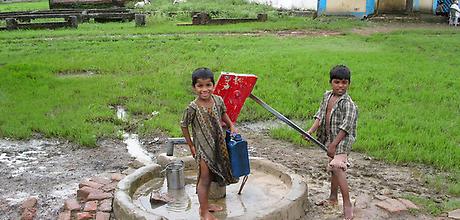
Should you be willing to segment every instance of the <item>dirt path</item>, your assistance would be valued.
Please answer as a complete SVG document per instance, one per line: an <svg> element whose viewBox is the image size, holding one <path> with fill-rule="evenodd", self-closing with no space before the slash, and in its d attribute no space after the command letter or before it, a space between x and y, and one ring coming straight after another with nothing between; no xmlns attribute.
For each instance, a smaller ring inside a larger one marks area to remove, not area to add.
<svg viewBox="0 0 460 220"><path fill-rule="evenodd" d="M21 215L20 207L23 201L30 197L38 197L37 213L36 219L57 219L58 214L64 203L65 199L74 197L79 183L86 178L98 175L103 176L122 171L128 168L131 158L122 142L117 140L109 140L98 142L99 147L91 149L83 148L77 146L66 141L54 140L35 139L27 141L12 141L2 139L0 145L0 220L7 220L20 219Z"/></svg>
<svg viewBox="0 0 460 220"><path fill-rule="evenodd" d="M27 198L33 196L38 198L38 208L37 219L56 219L65 199L74 197L79 183L88 177L109 175L115 172L121 172L127 169L133 160L127 151L125 144L120 141L107 140L99 142L99 148L91 149L83 149L65 141L36 139L28 141L18 141L0 140L0 176L0 219L20 219L20 204ZM379 196L398 197L409 194L435 199L441 201L447 198L447 195L438 194L425 186L420 174L433 174L435 170L423 167L401 166L389 165L358 153L351 153L352 166L348 173L352 199L357 202L356 219L434 219L429 216L407 212L395 216L375 206ZM251 156L263 157L287 167L304 177L307 182L311 204L307 216L303 219L341 219L341 208L324 208L316 206L312 203L327 198L329 189L328 176L324 169L326 161L325 154L318 148L302 148L287 142L272 139L266 133L266 124L254 124L240 125L240 131L249 143ZM164 137L157 141L152 141L155 137L143 139L145 149L155 155L164 152Z"/></svg>
<svg viewBox="0 0 460 220"><path fill-rule="evenodd" d="M374 205L380 201L381 196L392 198L399 198L408 194L437 199L441 201L447 198L447 195L438 194L426 186L420 174L432 174L436 171L432 169L422 167L390 165L380 161L375 160L362 154L352 152L350 157L352 165L348 172L348 177L352 200L359 207L355 208L355 219L434 219L434 217L421 214L412 214L408 212L403 212L397 215L393 215ZM252 148L251 155L266 158L277 163L284 165L304 177L307 183L309 192L310 208L305 219L341 219L341 202L339 199L339 206L335 208L325 208L314 205L315 202L320 201L328 197L329 193L329 176L325 171L325 165L327 161L325 153L319 148L307 148L301 147L282 141L272 139L263 131L250 125L251 126L244 126L240 130L248 140L248 145Z"/></svg>

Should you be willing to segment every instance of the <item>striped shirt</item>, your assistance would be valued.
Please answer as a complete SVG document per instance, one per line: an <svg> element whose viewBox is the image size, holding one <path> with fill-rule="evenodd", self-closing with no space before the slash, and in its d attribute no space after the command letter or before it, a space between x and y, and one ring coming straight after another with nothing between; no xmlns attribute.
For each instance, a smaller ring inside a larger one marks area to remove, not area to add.
<svg viewBox="0 0 460 220"><path fill-rule="evenodd" d="M327 91L324 95L319 109L313 118L320 120L320 125L317 132L318 139L321 143L326 144L326 142L332 142L338 134L340 130L346 131L346 136L342 140L337 146L336 150L336 154L349 154L356 139L356 131L358 115L358 109L356 105L352 100L350 96L346 93L339 98L332 108L330 115L330 130L328 133L326 130L326 111L328 102L332 95L332 91Z"/></svg>

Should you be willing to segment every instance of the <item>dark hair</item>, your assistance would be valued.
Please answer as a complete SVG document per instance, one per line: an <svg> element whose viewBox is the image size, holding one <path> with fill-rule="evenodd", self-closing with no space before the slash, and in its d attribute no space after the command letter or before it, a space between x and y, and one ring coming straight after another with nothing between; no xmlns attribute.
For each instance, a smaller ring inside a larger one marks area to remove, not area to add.
<svg viewBox="0 0 460 220"><path fill-rule="evenodd" d="M197 82L198 79L211 79L211 81L214 85L215 84L214 80L214 76L212 72L209 68L202 67L194 70L192 74L192 87L194 87Z"/></svg>
<svg viewBox="0 0 460 220"><path fill-rule="evenodd" d="M345 79L351 82L351 72L349 68L347 66L343 65L338 65L334 67L333 67L330 72L330 81L328 82L332 82L333 79L338 79L342 80Z"/></svg>

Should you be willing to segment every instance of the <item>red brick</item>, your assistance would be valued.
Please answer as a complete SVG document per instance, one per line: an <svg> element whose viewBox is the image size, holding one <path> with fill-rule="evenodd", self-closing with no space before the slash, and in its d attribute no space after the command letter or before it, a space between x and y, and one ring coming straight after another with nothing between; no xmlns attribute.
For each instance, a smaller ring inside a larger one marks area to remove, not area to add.
<svg viewBox="0 0 460 220"><path fill-rule="evenodd" d="M81 207L78 201L74 199L67 199L66 201L65 199L64 206L64 210L71 210L69 211L76 210L80 210L81 208Z"/></svg>
<svg viewBox="0 0 460 220"><path fill-rule="evenodd" d="M37 198L33 197L30 197L24 201L21 206L23 209L30 208L34 208L36 206L37 202Z"/></svg>
<svg viewBox="0 0 460 220"><path fill-rule="evenodd" d="M99 189L96 189L86 186L77 190L77 197L84 201L86 201L88 196L92 193L103 193L103 191Z"/></svg>
<svg viewBox="0 0 460 220"><path fill-rule="evenodd" d="M97 210L98 202L99 201L88 201L90 202L86 202L84 207L84 211L91 212L95 211Z"/></svg>
<svg viewBox="0 0 460 220"><path fill-rule="evenodd" d="M109 192L114 191L117 185L117 182L113 182L108 184L107 184L102 187L102 190L105 192Z"/></svg>
<svg viewBox="0 0 460 220"><path fill-rule="evenodd" d="M110 220L110 213L104 212L97 212L96 216L96 220Z"/></svg>
<svg viewBox="0 0 460 220"><path fill-rule="evenodd" d="M111 212L112 210L112 199L106 199L102 201L101 202L98 208L99 211L107 212Z"/></svg>
<svg viewBox="0 0 460 220"><path fill-rule="evenodd" d="M84 207L83 211L88 212L93 212L97 210L97 202L96 200L94 201L90 201L85 203L85 209Z"/></svg>
<svg viewBox="0 0 460 220"><path fill-rule="evenodd" d="M113 195L110 193L105 193L95 192L93 193L94 192L90 193L86 199L89 201L94 200L101 200L109 198L113 198Z"/></svg>
<svg viewBox="0 0 460 220"><path fill-rule="evenodd" d="M93 218L93 214L86 212L79 212L81 213L77 213L77 220L88 220Z"/></svg>
<svg viewBox="0 0 460 220"><path fill-rule="evenodd" d="M93 181L83 181L79 183L79 188L82 188L86 186L89 187L96 189L98 189L102 187L104 185Z"/></svg>
<svg viewBox="0 0 460 220"><path fill-rule="evenodd" d="M108 179L104 177L92 177L90 180L94 182L98 183L102 185L105 185L111 183L111 180Z"/></svg>
<svg viewBox="0 0 460 220"><path fill-rule="evenodd" d="M66 211L60 213L59 216L59 220L71 220L71 212L70 210L66 210Z"/></svg>
<svg viewBox="0 0 460 220"><path fill-rule="evenodd" d="M111 179L114 181L119 181L123 179L126 175L119 173L115 173L111 175Z"/></svg>
<svg viewBox="0 0 460 220"><path fill-rule="evenodd" d="M33 220L36 216L36 208L25 208L23 212L22 211L21 220Z"/></svg>
<svg viewBox="0 0 460 220"><path fill-rule="evenodd" d="M410 201L406 199L398 198L399 201L403 204L409 209L419 209L415 204Z"/></svg>

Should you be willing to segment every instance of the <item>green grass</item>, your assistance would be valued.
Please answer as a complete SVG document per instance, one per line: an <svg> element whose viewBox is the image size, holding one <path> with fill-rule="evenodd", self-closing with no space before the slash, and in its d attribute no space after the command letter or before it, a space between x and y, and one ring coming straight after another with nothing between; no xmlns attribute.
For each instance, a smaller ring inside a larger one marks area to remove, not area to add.
<svg viewBox="0 0 460 220"><path fill-rule="evenodd" d="M459 86L453 63L442 59L449 59L448 48L431 41L434 34L440 40L458 36L452 33L436 34L428 31L424 34L410 33L381 34L368 37L352 35L327 37L283 38L272 36L165 35L141 35L134 37L124 35L64 37L56 40L41 37L11 38L0 32L0 38L5 46L0 51L2 79L5 106L2 110L16 113L4 118L1 124L3 136L27 137L35 128L29 124L35 120L26 119L33 116L22 112L31 110L30 105L42 104L44 109L36 117L46 119L46 113L53 108L53 103L69 102L68 114L88 114L87 110L79 112L75 109L94 102L102 108L116 102L122 96L126 96L125 103L136 114L147 114L151 111L160 111L159 119L163 125L154 128L163 128L177 135L180 129L165 125L179 118L183 107L192 97L188 83L191 70L199 66L210 66L215 72L228 71L258 74L259 80L254 92L286 116L303 120L310 118L317 109L322 92L329 88L326 74L331 66L337 63L346 63L353 71L353 80L350 93L360 108L360 122L355 150L366 152L376 157L398 162L413 162L431 164L441 168L458 169L459 154L458 141L458 100L455 94ZM271 118L269 113L249 101L241 116L240 120L258 120ZM77 78L60 78L55 75L61 71L93 70L98 73L95 77ZM19 95L27 102L19 106L11 98ZM81 101L68 100L74 93ZM25 117L22 121L17 119L20 114ZM15 33L31 34L25 31ZM168 123L162 117L170 118ZM277 82L279 86L273 86L273 82ZM54 93L59 94L49 99ZM299 97L295 94L306 94Z"/></svg>
<svg viewBox="0 0 460 220"><path fill-rule="evenodd" d="M429 213L429 214L434 216L438 216L443 213L455 210L459 207L460 207L460 200L456 199L449 199L446 201L440 202L438 203L432 200L425 198L417 196L406 196L406 198L414 202L418 205L422 212Z"/></svg>
<svg viewBox="0 0 460 220"><path fill-rule="evenodd" d="M7 3L0 3L0 12L19 11L39 10L47 10L49 9L49 5L48 0L40 0L38 1L25 2Z"/></svg>

